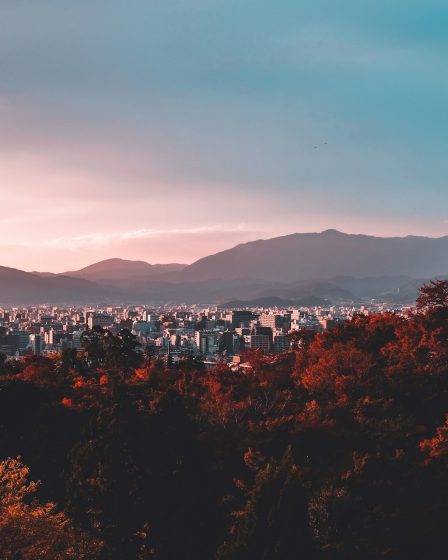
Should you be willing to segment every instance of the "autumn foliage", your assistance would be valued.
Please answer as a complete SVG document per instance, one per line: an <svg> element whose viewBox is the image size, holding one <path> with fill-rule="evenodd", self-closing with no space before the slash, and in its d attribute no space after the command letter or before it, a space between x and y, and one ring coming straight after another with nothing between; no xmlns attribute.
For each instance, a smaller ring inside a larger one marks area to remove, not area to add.
<svg viewBox="0 0 448 560"><path fill-rule="evenodd" d="M436 282L422 288L417 308L406 316L389 313L373 316L359 316L322 334L303 332L295 336L294 351L270 357L255 351L244 356L245 368L231 369L223 362L208 372L200 361L186 360L174 366L143 356L129 331L116 336L100 330L87 334L83 353L30 359L13 368L2 363L0 386L0 555L5 560L22 558L132 560L319 560L436 559L448 557L445 529L448 512L448 283ZM30 476L42 484L29 482Z"/></svg>
<svg viewBox="0 0 448 560"><path fill-rule="evenodd" d="M28 559L39 560L60 560L64 559L83 560L98 558L101 550L101 543L91 538L85 533L75 528L65 514L57 511L55 504L39 502L35 497L38 490L39 484L35 482L29 481L29 469L16 459L6 459L0 463L0 553L2 560L24 560Z"/></svg>

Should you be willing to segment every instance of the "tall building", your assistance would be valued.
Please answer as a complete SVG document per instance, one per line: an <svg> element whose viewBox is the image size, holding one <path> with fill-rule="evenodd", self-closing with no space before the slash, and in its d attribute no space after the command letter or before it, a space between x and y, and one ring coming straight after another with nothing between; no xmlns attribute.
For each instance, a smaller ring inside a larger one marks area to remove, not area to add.
<svg viewBox="0 0 448 560"><path fill-rule="evenodd" d="M32 353L36 355L40 355L41 354L42 346L42 340L41 335L36 334L33 334L29 335L29 342L31 346Z"/></svg>
<svg viewBox="0 0 448 560"><path fill-rule="evenodd" d="M259 317L259 324L264 327L269 327L273 329L282 328L284 321L284 316L278 315L271 313L262 313Z"/></svg>
<svg viewBox="0 0 448 560"><path fill-rule="evenodd" d="M230 320L233 328L240 327L242 323L249 323L257 317L249 310L242 310L240 311L234 311L225 317Z"/></svg>
<svg viewBox="0 0 448 560"><path fill-rule="evenodd" d="M11 355L15 355L16 353L19 349L19 338L18 336L14 334L8 333L6 339L7 346L9 347L9 352L7 352Z"/></svg>
<svg viewBox="0 0 448 560"><path fill-rule="evenodd" d="M219 349L220 352L226 352L227 355L232 355L237 354L240 352L243 345L241 336L240 336L234 331L225 331L221 333L220 332Z"/></svg>
<svg viewBox="0 0 448 560"><path fill-rule="evenodd" d="M289 338L286 334L280 333L274 335L273 342L273 348L275 352L284 352L290 349L290 342Z"/></svg>
<svg viewBox="0 0 448 560"><path fill-rule="evenodd" d="M0 326L0 353L7 354L9 353L10 349L8 344L7 343L7 331L6 327L2 326Z"/></svg>
<svg viewBox="0 0 448 560"><path fill-rule="evenodd" d="M29 343L29 336L30 336L28 332L23 330L16 330L18 331L13 331L13 334L17 334L19 341L19 348L17 348L21 351L24 350L28 347Z"/></svg>
<svg viewBox="0 0 448 560"><path fill-rule="evenodd" d="M273 329L270 327L262 326L258 325L256 326L255 326L251 333L251 334L260 335L265 335L269 337L269 342L272 347L273 341Z"/></svg>
<svg viewBox="0 0 448 560"><path fill-rule="evenodd" d="M72 348L78 350L82 350L82 343L81 339L82 337L83 331L80 330L78 331L73 332L72 339Z"/></svg>
<svg viewBox="0 0 448 560"><path fill-rule="evenodd" d="M195 341L198 351L202 356L216 354L219 350L218 337L218 333L214 332L196 331L195 334Z"/></svg>
<svg viewBox="0 0 448 560"><path fill-rule="evenodd" d="M324 330L328 330L332 329L336 326L336 322L334 319L330 318L323 318L325 319L320 319L319 323Z"/></svg>
<svg viewBox="0 0 448 560"><path fill-rule="evenodd" d="M264 353L269 353L271 348L271 343L269 335L263 334L254 334L245 336L246 347L253 350L261 349Z"/></svg>
<svg viewBox="0 0 448 560"><path fill-rule="evenodd" d="M107 314L103 314L95 313L90 315L88 319L88 325L90 329L97 326L104 328L108 327L114 324L114 317Z"/></svg>

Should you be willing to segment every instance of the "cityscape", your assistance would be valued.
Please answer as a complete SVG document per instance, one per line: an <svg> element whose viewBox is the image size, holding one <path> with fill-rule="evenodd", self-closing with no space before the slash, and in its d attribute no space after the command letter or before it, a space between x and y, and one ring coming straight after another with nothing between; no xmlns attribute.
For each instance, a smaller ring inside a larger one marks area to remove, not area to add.
<svg viewBox="0 0 448 560"><path fill-rule="evenodd" d="M166 364L175 365L179 360L193 358L201 360L210 367L223 360L235 369L241 366L241 357L247 350L260 350L267 355L289 351L294 345L294 333L301 331L323 332L358 315L374 315L378 313L391 312L403 316L412 309L409 305L403 307L377 303L368 305L354 306L303 307L292 309L271 308L227 309L217 306L206 308L191 306L149 308L140 306L82 307L63 308L55 306L0 308L0 353L7 359L18 359L29 354L49 356L68 350L83 351L83 333L96 328L104 329L117 336L124 328L132 333L147 356L163 360Z"/></svg>
<svg viewBox="0 0 448 560"><path fill-rule="evenodd" d="M448 81L448 1L433 0L0 0L0 560L444 560L448 558Z"/></svg>

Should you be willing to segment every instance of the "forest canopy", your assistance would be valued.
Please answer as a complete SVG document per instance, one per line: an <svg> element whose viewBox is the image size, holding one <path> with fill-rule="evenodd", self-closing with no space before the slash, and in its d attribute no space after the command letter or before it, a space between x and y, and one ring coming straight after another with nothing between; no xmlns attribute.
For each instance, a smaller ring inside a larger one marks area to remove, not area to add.
<svg viewBox="0 0 448 560"><path fill-rule="evenodd" d="M448 282L437 281L422 287L416 309L405 316L392 313L368 316L360 315L321 334L303 330L296 334L292 350L279 355L264 355L257 350L244 356L248 367L236 372L223 363L208 371L200 361L186 360L171 366L143 354L129 330L116 335L98 328L85 334L83 352L68 351L49 357L27 357L17 363L0 360L0 558L7 560L45 559L140 560L315 560L440 559L448 556L445 528L448 520Z"/></svg>

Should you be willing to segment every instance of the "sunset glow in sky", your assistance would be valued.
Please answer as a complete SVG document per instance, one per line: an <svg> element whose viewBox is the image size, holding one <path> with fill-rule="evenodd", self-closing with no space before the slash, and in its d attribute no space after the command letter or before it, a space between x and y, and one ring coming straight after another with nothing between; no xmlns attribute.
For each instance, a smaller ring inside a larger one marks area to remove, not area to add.
<svg viewBox="0 0 448 560"><path fill-rule="evenodd" d="M336 228L347 232L392 235L418 234L436 236L448 235L448 74L445 69L448 52L448 3L440 0L169 0L1 0L0 5L0 223L1 265L30 270L60 271L77 268L105 258L118 257L159 262L187 262L245 241L289 233Z"/></svg>

